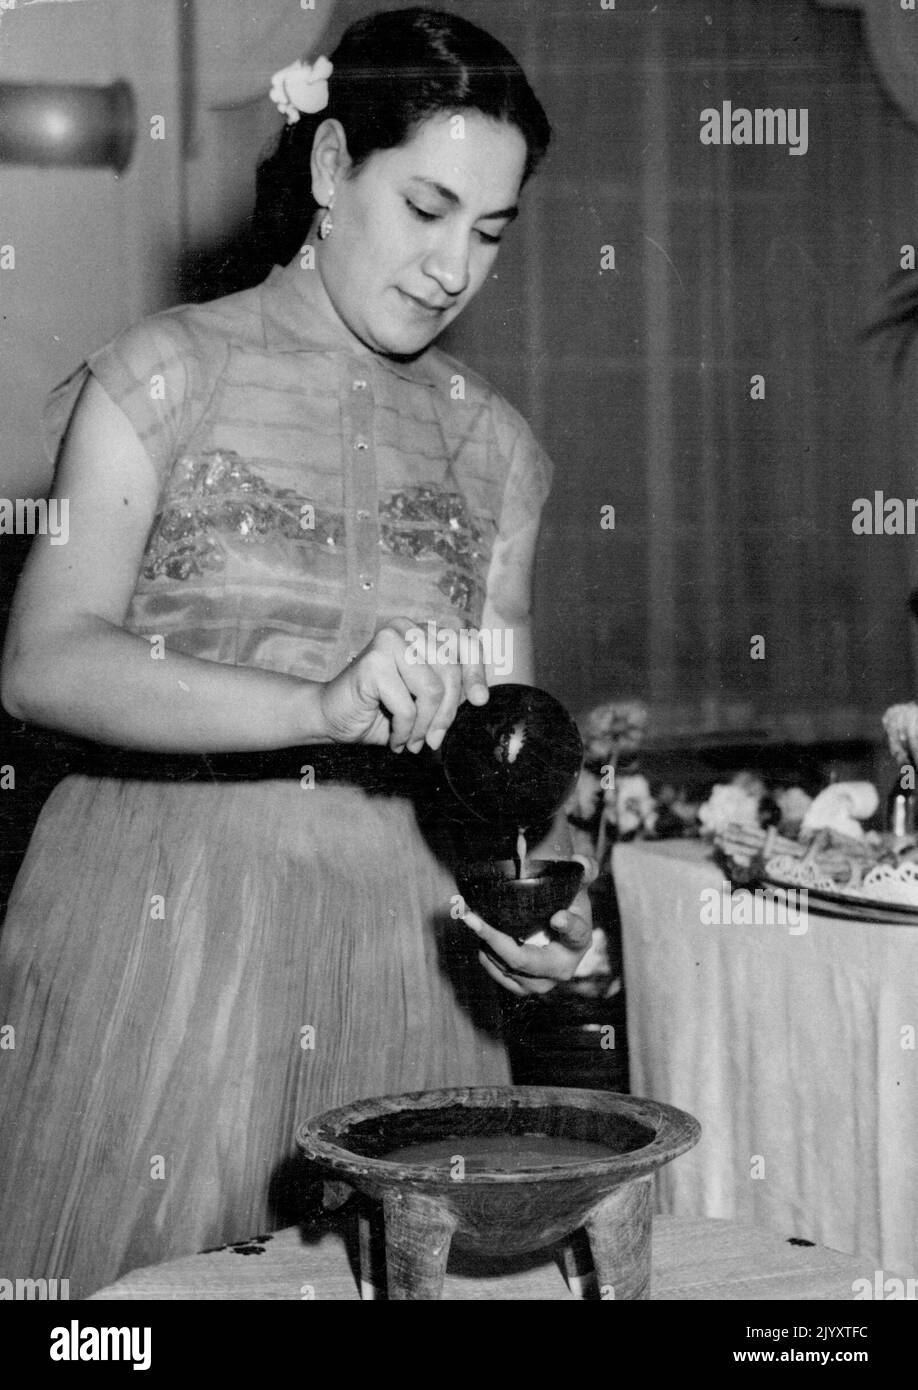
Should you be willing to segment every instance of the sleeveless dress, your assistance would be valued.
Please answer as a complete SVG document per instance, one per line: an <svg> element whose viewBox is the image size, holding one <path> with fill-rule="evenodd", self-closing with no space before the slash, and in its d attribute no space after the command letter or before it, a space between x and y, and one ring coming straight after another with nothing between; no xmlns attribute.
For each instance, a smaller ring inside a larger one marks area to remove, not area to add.
<svg viewBox="0 0 918 1390"><path fill-rule="evenodd" d="M495 987L475 959L475 940L450 914L455 836L446 816L435 755L312 746L264 756L177 758L99 752L55 789L44 808L14 889L0 941L0 1020L14 1028L15 1046L2 1053L0 1112L0 1271L70 1280L71 1297L84 1297L129 1270L288 1225L303 1182L293 1136L304 1117L361 1097L432 1087L507 1082ZM314 275L295 260L252 291L154 316L119 336L51 395L48 443L56 448L89 371L127 415L157 470L161 493L125 626L150 640L152 661L175 653L329 680L395 615L457 627L479 623L493 546L537 515L550 486L551 465L521 417L479 377L435 348L406 363L363 352L313 311Z"/></svg>

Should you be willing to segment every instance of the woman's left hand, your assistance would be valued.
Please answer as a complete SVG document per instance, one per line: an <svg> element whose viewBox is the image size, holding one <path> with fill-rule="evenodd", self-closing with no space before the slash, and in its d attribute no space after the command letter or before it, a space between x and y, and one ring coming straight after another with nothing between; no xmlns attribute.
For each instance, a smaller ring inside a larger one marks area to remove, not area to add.
<svg viewBox="0 0 918 1390"><path fill-rule="evenodd" d="M587 888L598 875L598 865L595 860L579 855L572 855L585 869L583 885L569 908L558 912L549 920L553 940L543 945L519 944L504 932L494 928L473 912L466 912L462 920L475 932L485 949L479 952L478 959L488 974L507 990L518 995L546 994L559 983L570 979L592 943L592 922L591 905Z"/></svg>

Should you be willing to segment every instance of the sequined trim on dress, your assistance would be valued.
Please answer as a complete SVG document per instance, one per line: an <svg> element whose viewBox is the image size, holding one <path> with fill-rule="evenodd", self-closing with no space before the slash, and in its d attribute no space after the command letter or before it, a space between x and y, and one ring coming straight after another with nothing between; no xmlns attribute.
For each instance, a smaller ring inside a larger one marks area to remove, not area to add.
<svg viewBox="0 0 918 1390"><path fill-rule="evenodd" d="M213 450L196 457L184 456L177 462L170 484L170 497L155 518L141 572L148 581L162 577L180 581L222 568L226 559L221 537L260 543L279 536L300 542L314 541L333 551L343 540L344 527L339 513L321 511L292 489L271 487L231 450Z"/></svg>
<svg viewBox="0 0 918 1390"><path fill-rule="evenodd" d="M380 506L380 547L391 554L420 560L439 559L449 566L436 584L455 608L473 613L483 599L483 584L480 576L487 554L484 535L470 515L465 499L459 493L446 491L430 485L420 485L393 493Z"/></svg>

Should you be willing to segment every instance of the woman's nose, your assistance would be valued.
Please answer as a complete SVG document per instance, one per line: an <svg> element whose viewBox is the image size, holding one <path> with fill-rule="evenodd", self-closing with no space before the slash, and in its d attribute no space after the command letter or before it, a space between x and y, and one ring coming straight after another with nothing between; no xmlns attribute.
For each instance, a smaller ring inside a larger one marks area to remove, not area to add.
<svg viewBox="0 0 918 1390"><path fill-rule="evenodd" d="M457 296L467 288L469 281L469 242L466 236L458 236L445 243L441 243L430 251L426 257L423 266L424 272L435 279L445 292L452 296Z"/></svg>

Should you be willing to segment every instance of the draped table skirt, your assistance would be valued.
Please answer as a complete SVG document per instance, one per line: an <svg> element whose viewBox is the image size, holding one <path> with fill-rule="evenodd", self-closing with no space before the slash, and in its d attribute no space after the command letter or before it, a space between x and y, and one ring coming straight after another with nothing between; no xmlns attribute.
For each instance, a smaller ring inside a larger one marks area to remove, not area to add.
<svg viewBox="0 0 918 1390"><path fill-rule="evenodd" d="M658 1175L660 1209L670 1214L727 1218L787 1232L861 1257L865 1277L883 1269L911 1277L918 1273L918 1068L914 1029L918 1020L918 928L831 917L810 908L797 923L742 918L709 851L698 841L618 844L613 855L628 997L629 1056L632 1091L688 1110L703 1125L700 1144Z"/></svg>

